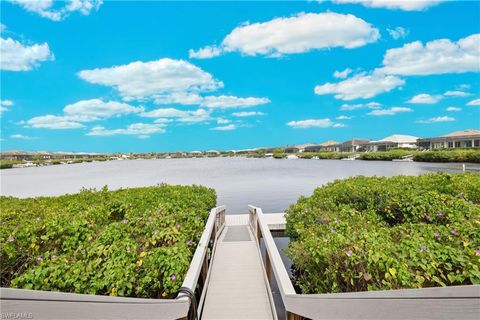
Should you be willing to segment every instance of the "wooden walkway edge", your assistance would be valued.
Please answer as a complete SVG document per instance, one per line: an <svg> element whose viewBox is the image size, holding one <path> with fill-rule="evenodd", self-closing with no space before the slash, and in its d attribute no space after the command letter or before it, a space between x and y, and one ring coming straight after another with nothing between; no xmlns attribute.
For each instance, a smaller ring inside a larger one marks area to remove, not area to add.
<svg viewBox="0 0 480 320"><path fill-rule="evenodd" d="M248 215L232 215L226 217L226 226L219 238L215 252L204 305L201 318L206 320L213 319L277 319L272 303L271 296L257 243L248 225Z"/></svg>

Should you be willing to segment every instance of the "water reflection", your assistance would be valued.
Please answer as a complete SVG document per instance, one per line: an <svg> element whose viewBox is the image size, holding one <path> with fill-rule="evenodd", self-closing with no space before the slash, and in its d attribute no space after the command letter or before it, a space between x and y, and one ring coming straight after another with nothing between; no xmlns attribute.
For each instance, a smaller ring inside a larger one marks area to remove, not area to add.
<svg viewBox="0 0 480 320"><path fill-rule="evenodd" d="M227 213L246 213L246 204L253 204L262 208L264 212L281 212L302 195L310 195L317 186L337 179L360 175L368 176L415 175L437 171L460 172L463 164L454 164L403 162L317 160L288 160L233 158L201 158L197 159L162 159L97 162L55 166L1 170L1 194L23 197L57 195L77 192L82 188L100 188L107 185L112 189L124 187L150 186L161 183L180 184L201 184L217 189L218 203L227 205ZM467 170L480 170L480 164L467 164Z"/></svg>

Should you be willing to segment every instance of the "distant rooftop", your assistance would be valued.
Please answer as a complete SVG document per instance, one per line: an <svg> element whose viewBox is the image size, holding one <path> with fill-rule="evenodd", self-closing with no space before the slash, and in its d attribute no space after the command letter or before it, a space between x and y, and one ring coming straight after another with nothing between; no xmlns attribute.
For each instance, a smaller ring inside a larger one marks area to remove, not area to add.
<svg viewBox="0 0 480 320"><path fill-rule="evenodd" d="M392 135L379 140L373 142L385 142L404 143L416 143L418 137L407 135Z"/></svg>
<svg viewBox="0 0 480 320"><path fill-rule="evenodd" d="M468 136L474 136L479 135L480 137L480 130L472 129L468 129L466 130L462 130L453 132L442 136L443 137L451 137Z"/></svg>
<svg viewBox="0 0 480 320"><path fill-rule="evenodd" d="M288 149L288 147L293 148L297 148L302 149L306 147L312 146L315 144L310 143L306 143L304 144L300 144L291 146L287 146Z"/></svg>
<svg viewBox="0 0 480 320"><path fill-rule="evenodd" d="M319 144L319 146L322 146L326 147L339 144L337 141L329 140L327 141L326 141L322 143Z"/></svg>

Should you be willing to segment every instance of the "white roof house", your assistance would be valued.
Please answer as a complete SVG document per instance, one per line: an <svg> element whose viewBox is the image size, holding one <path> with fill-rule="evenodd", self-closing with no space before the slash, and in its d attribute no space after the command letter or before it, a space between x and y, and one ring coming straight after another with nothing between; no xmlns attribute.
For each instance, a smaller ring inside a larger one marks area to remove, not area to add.
<svg viewBox="0 0 480 320"><path fill-rule="evenodd" d="M416 148L417 141L418 137L407 135L401 135L395 134L376 141L372 141L364 145L366 151L385 151L391 148Z"/></svg>
<svg viewBox="0 0 480 320"><path fill-rule="evenodd" d="M375 142L391 142L399 144L413 144L417 142L418 137L407 135L400 135L397 134L389 136L377 141L372 141Z"/></svg>

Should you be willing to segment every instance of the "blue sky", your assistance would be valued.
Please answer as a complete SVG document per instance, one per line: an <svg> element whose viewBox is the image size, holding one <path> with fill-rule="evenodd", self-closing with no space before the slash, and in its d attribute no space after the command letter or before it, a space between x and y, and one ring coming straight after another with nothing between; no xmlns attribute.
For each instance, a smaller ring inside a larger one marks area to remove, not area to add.
<svg viewBox="0 0 480 320"><path fill-rule="evenodd" d="M295 2L140 2L81 0L62 2L17 0L12 2L1 1L2 44L1 49L1 149L128 152L221 149L239 149L252 147L285 145L333 140L343 141L353 137L380 139L392 134L406 134L421 137L435 136L463 129L480 129L480 3L476 1L458 2L422 1L351 0Z"/></svg>

